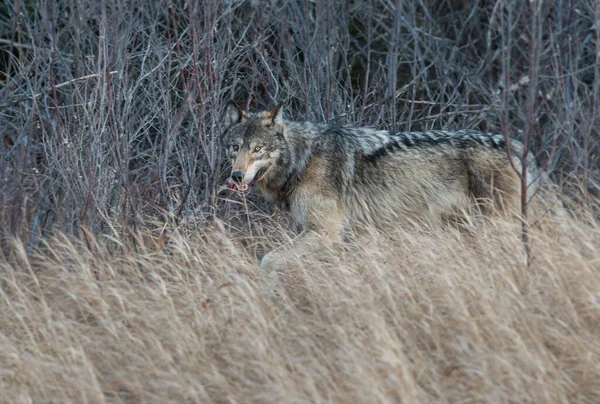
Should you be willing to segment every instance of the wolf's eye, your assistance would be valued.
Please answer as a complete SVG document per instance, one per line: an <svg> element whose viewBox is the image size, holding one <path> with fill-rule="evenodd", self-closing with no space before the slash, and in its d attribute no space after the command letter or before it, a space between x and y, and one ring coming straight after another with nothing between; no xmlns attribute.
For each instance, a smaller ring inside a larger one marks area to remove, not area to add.
<svg viewBox="0 0 600 404"><path fill-rule="evenodd" d="M254 152L259 152L262 148L262 146L257 146L254 148Z"/></svg>
<svg viewBox="0 0 600 404"><path fill-rule="evenodd" d="M237 145L232 145L232 147L233 151L237 151L239 150L239 146Z"/></svg>

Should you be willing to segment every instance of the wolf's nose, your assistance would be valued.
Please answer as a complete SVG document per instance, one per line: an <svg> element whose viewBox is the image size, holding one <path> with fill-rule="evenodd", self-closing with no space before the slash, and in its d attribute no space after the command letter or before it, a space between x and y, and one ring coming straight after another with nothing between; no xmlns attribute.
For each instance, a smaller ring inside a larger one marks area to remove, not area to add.
<svg viewBox="0 0 600 404"><path fill-rule="evenodd" d="M243 172L239 171L233 171L231 174L231 179L236 182L241 182L244 176Z"/></svg>

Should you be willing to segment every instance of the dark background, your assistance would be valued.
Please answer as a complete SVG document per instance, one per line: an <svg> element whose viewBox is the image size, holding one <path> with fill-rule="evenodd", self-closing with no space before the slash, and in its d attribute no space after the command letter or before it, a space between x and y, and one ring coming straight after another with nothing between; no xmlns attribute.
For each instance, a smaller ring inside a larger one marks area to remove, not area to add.
<svg viewBox="0 0 600 404"><path fill-rule="evenodd" d="M225 103L232 99L244 106L257 107L283 102L288 118L406 130L470 128L503 133L530 143L539 163L574 198L598 191L600 138L600 3L588 0L478 1L254 1L6 0L0 7L0 237L18 236L34 247L49 234L58 231L79 235L84 228L96 234L145 226L149 218L178 219L191 214L228 218L233 213L218 192L226 173L220 141Z"/></svg>

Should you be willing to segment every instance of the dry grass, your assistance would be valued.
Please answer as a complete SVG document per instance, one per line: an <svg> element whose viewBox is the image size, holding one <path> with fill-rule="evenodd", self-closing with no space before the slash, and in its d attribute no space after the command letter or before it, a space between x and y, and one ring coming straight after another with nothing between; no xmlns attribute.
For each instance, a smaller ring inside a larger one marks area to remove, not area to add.
<svg viewBox="0 0 600 404"><path fill-rule="evenodd" d="M162 240L138 238L135 249L123 238L99 239L89 245L72 238L53 238L40 252L26 254L22 243L17 241L2 264L0 283L0 389L6 402L247 402L599 402L600 393L600 227L574 219L563 219L542 232L533 233L535 262L527 269L514 230L501 223L483 228L477 237L461 236L450 231L432 234L422 231L398 232L373 240L357 250L339 250L319 263L311 257L275 277L261 273L254 258L233 235L199 224L188 223L161 249Z"/></svg>

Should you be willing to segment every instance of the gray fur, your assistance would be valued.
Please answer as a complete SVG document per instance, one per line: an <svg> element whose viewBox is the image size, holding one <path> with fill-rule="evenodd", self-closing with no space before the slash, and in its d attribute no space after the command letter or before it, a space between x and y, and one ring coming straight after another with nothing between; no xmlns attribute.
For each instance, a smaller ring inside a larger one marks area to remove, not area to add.
<svg viewBox="0 0 600 404"><path fill-rule="evenodd" d="M510 143L513 165L509 160L504 136L465 130L391 133L381 130L285 120L280 107L270 111L241 112L229 111L228 116L237 116L238 120L230 120L225 135L225 142L233 170L239 170L245 174L243 182L255 186L284 209L290 211L301 226L337 239L347 225L356 230L373 226L377 228L411 222L422 222L436 225L452 220L474 209L485 214L516 212L519 205L520 178L513 168L520 169L521 144L514 139ZM530 171L529 178L536 179L537 173ZM262 147L259 152L254 151L256 146Z"/></svg>

